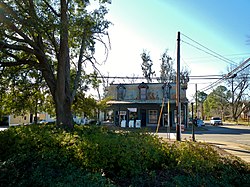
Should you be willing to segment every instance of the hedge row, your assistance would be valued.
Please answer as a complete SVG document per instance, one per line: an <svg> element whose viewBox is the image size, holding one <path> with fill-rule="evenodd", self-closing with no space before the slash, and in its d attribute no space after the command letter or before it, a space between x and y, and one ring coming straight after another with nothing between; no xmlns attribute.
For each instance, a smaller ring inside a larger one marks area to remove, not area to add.
<svg viewBox="0 0 250 187"><path fill-rule="evenodd" d="M165 142L148 132L140 130L131 132L112 129L106 127L94 126L77 126L71 131L64 130L52 125L44 125L37 125L12 127L5 131L0 131L0 184L4 186L250 186L250 170L248 165L235 158L222 157L210 146L203 143L181 142Z"/></svg>

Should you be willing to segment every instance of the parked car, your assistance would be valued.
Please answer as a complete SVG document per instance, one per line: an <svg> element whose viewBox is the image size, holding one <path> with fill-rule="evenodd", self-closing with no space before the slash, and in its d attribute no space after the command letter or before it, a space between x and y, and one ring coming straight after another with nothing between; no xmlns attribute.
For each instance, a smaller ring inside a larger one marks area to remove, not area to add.
<svg viewBox="0 0 250 187"><path fill-rule="evenodd" d="M210 121L210 124L214 126L215 125L223 125L222 121L220 117L212 117Z"/></svg>
<svg viewBox="0 0 250 187"><path fill-rule="evenodd" d="M37 122L40 124L42 124L48 122L45 120L41 120Z"/></svg>
<svg viewBox="0 0 250 187"><path fill-rule="evenodd" d="M198 127L205 126L205 125L204 121L198 118L197 121L197 123L195 123L192 119L193 118L189 118L189 125L191 126L193 123L194 122L194 124L198 126ZM194 120L195 120L195 119L194 118Z"/></svg>
<svg viewBox="0 0 250 187"><path fill-rule="evenodd" d="M203 120L199 119L197 119L197 125L198 127L205 126L205 124Z"/></svg>

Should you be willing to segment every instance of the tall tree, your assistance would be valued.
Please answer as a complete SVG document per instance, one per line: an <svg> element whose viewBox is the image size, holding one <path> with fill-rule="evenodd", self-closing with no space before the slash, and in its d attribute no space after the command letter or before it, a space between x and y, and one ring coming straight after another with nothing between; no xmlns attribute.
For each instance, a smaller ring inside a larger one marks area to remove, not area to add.
<svg viewBox="0 0 250 187"><path fill-rule="evenodd" d="M104 18L107 13L105 5L110 0L99 0L99 8L92 10L91 9L89 0L36 0L2 0L0 3L0 62L1 70L5 67L27 65L27 68L40 70L42 75L48 86L54 102L57 119L57 124L66 127L73 128L71 107L74 99L81 75L83 63L90 62L94 65L94 60L93 56L95 51L95 44L97 40L102 42L102 36L107 34L107 30L110 23ZM72 78L70 69L75 68L76 73Z"/></svg>
<svg viewBox="0 0 250 187"><path fill-rule="evenodd" d="M202 91L198 91L197 94L197 99L199 106L200 104L201 112L201 116L203 120L204 118L204 109L203 104L207 97L207 94L206 93Z"/></svg>
<svg viewBox="0 0 250 187"><path fill-rule="evenodd" d="M161 55L161 62L160 75L159 82L163 83L168 82L173 82L176 73L173 67L173 63L172 59L168 54L168 50L164 50L166 51Z"/></svg>
<svg viewBox="0 0 250 187"><path fill-rule="evenodd" d="M152 76L156 75L155 74L155 71L152 70L152 66L153 64L151 58L149 54L150 53L145 50L144 49L141 55L142 61L143 61L141 65L142 71L143 71L143 75L146 79L148 83L152 82Z"/></svg>
<svg viewBox="0 0 250 187"><path fill-rule="evenodd" d="M248 73L245 71L241 73L239 73L233 78L229 78L228 85L231 86L231 112L232 120L235 121L239 118L243 110L244 112L245 108L245 107L249 105L249 97L248 93L249 83L248 78L249 80Z"/></svg>
<svg viewBox="0 0 250 187"><path fill-rule="evenodd" d="M205 115L210 117L215 116L220 116L223 118L225 117L223 116L227 116L230 114L229 111L230 107L229 104L229 100L231 96L230 91L224 86L219 86L215 89L209 94L204 102L204 107Z"/></svg>
<svg viewBox="0 0 250 187"><path fill-rule="evenodd" d="M250 104L249 99L249 69L249 59L246 60L236 65L232 65L228 67L228 71L229 71L227 78L228 82L227 83L230 88L231 92L231 101L230 99L231 105L231 117L233 121L237 121L241 114L246 108Z"/></svg>
<svg viewBox="0 0 250 187"><path fill-rule="evenodd" d="M0 113L7 115L12 114L20 115L25 114L28 112L36 115L38 111L38 102L43 103L44 98L43 93L45 93L46 89L44 82L39 75L38 71L33 69L29 70L24 66L20 67L12 67L7 69L3 72L0 73L0 79L1 85L0 83L1 96L0 100L1 104Z"/></svg>

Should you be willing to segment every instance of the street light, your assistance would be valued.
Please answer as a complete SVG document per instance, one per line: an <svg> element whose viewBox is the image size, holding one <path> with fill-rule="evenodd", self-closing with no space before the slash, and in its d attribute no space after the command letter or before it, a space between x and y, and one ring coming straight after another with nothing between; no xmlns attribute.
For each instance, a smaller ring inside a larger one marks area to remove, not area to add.
<svg viewBox="0 0 250 187"><path fill-rule="evenodd" d="M168 83L167 87L168 85L168 98L167 96L168 100L168 125L170 128L170 101L171 95L170 94L170 90L172 87L170 83Z"/></svg>
<svg viewBox="0 0 250 187"><path fill-rule="evenodd" d="M171 87L172 87L170 83L168 83L168 128L167 126L169 134L170 135L170 97L171 99L170 91ZM170 136L169 137L170 140Z"/></svg>
<svg viewBox="0 0 250 187"><path fill-rule="evenodd" d="M193 113L193 103L194 105L193 101L191 104L192 108L192 114L191 112L192 116L192 140L195 141L195 135L194 130L194 126Z"/></svg>

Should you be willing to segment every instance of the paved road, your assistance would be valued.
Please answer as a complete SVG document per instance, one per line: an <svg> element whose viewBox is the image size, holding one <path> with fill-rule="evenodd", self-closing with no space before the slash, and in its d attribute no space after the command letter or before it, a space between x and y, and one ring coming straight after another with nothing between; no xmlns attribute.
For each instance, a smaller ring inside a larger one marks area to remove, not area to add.
<svg viewBox="0 0 250 187"><path fill-rule="evenodd" d="M245 145L250 146L250 126L237 125L233 125L213 126L205 124L207 125L195 131L195 138L196 140L205 141L211 141L209 140L218 141L224 141L228 142L241 144ZM187 139L191 139L192 137L192 131L189 129L188 131L184 131L181 136L181 140ZM165 137L166 137L166 133L159 133L160 136ZM171 138L175 139L174 138L176 133L171 133Z"/></svg>
<svg viewBox="0 0 250 187"><path fill-rule="evenodd" d="M235 125L231 125L215 126L207 125L202 129L204 130L197 130L195 133L195 137L196 141L207 142L219 147L232 154L239 157L245 161L250 163L250 126ZM182 132L181 139L183 140L188 139L186 140L191 140L192 138L192 131ZM167 133L158 133L161 137L165 138L169 137ZM171 132L170 137L172 139L176 139L176 134Z"/></svg>
<svg viewBox="0 0 250 187"><path fill-rule="evenodd" d="M199 131L195 132L195 136L196 140L209 142L214 141L220 141L233 143L240 144L248 146L250 146L250 126L236 125L232 125L214 126L208 125L204 127L208 130L203 131ZM182 134L182 138L189 138L191 134L191 132L187 132Z"/></svg>

